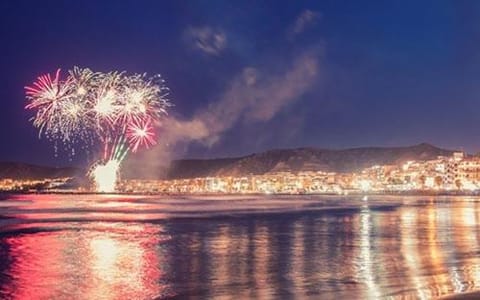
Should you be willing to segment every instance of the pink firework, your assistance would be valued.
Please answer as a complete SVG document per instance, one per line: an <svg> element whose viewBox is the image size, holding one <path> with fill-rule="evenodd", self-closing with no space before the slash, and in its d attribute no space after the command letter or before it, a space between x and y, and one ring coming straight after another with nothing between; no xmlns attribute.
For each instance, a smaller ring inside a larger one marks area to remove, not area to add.
<svg viewBox="0 0 480 300"><path fill-rule="evenodd" d="M95 163L90 174L96 183L99 192L114 191L119 169L122 162L130 152L136 152L142 148L148 148L156 144L155 127L170 105L168 99L168 89L159 75L150 78L143 74L128 75L124 72L113 71L105 73L75 67L67 73L66 78L60 78L60 68L53 75L48 74L40 76L31 86L25 87L28 103L25 108L34 111L35 115L31 119L35 127L39 129L39 137L44 136L55 142L55 152L58 147L57 143L61 142L61 148L75 156L75 146L80 146L85 149L103 144L103 158Z"/></svg>
<svg viewBox="0 0 480 300"><path fill-rule="evenodd" d="M26 95L30 102L25 108L36 110L36 115L33 119L34 126L40 129L40 135L43 131L49 137L53 139L62 139L65 141L69 141L76 128L72 128L72 119L78 115L78 110L77 103L73 103L71 84L71 78L69 77L63 81L60 80L60 69L58 69L53 77L49 74L39 76L32 86L25 87L26 91Z"/></svg>
<svg viewBox="0 0 480 300"><path fill-rule="evenodd" d="M56 70L55 77L53 77L49 74L42 75L38 77L36 82L34 82L32 86L25 87L27 98L31 99L31 103L28 104L25 108L29 109L36 108L43 106L51 107L55 105L60 101L68 96L70 92L69 83L69 79L65 82L60 82L60 69Z"/></svg>
<svg viewBox="0 0 480 300"><path fill-rule="evenodd" d="M143 146L147 148L151 146L156 144L154 128L150 119L147 118L142 120L134 120L128 124L126 135L132 152L136 152L139 147Z"/></svg>

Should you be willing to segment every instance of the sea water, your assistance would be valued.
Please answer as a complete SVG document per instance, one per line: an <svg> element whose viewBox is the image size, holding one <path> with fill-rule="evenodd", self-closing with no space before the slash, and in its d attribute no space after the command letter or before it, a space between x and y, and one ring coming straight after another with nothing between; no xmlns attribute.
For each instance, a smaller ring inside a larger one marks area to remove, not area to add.
<svg viewBox="0 0 480 300"><path fill-rule="evenodd" d="M182 196L82 195L29 195L0 195L0 299L160 299L164 298L193 299L246 299L250 298L267 299L365 299L409 297L423 299L480 289L480 197L349 196Z"/></svg>

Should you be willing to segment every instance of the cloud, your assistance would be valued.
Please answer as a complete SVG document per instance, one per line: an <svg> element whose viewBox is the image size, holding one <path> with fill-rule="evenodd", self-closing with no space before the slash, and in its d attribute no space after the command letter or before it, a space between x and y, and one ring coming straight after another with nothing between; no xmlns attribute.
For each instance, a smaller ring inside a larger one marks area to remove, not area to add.
<svg viewBox="0 0 480 300"><path fill-rule="evenodd" d="M297 17L295 21L290 27L287 31L287 37L289 40L293 40L296 36L300 34L320 20L321 16L322 15L318 12L310 10L306 9L308 10L305 10Z"/></svg>
<svg viewBox="0 0 480 300"><path fill-rule="evenodd" d="M130 164L134 168L139 162L147 162L152 172L148 172L145 168L139 170L141 174L149 176L158 175L158 171L167 166L171 159L177 158L186 151L188 144L195 142L207 147L211 147L220 140L223 134L241 121L253 124L257 122L267 122L286 107L299 100L317 81L320 70L320 63L321 53L317 50L312 50L304 53L295 58L288 66L279 71L273 71L268 68L259 68L247 67L237 74L217 100L206 107L196 112L191 119L170 116L162 121L160 125L161 130L159 134L160 143L152 149L134 158L135 162Z"/></svg>
<svg viewBox="0 0 480 300"><path fill-rule="evenodd" d="M226 48L227 44L227 37L224 31L220 29L213 28L208 26L204 26L202 27L190 27L186 29L184 33L184 37L187 43L191 45L191 47L195 49L203 52L209 55L218 55Z"/></svg>

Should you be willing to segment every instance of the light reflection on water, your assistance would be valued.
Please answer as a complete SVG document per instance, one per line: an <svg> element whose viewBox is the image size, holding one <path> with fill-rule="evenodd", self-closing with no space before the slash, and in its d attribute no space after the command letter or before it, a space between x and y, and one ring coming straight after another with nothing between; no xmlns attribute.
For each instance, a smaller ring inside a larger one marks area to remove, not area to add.
<svg viewBox="0 0 480 300"><path fill-rule="evenodd" d="M146 299L175 297L180 298L252 298L267 299L290 298L392 298L410 297L424 299L480 289L479 225L480 213L480 199L455 197L370 197L367 202L358 197L275 197L251 199L243 197L206 199L109 196L75 195L27 195L8 197L0 201L0 298L27 299Z"/></svg>
<svg viewBox="0 0 480 300"><path fill-rule="evenodd" d="M2 286L4 295L20 299L117 299L150 299L155 297L168 295L169 289L167 285L163 285L158 283L166 266L161 263L165 258L158 249L162 242L162 233L155 227L144 225L114 223L110 224L93 224L84 225L79 229L72 230L43 232L7 237L2 241L7 252L9 263L3 274L6 280ZM119 231L118 227L124 228Z"/></svg>

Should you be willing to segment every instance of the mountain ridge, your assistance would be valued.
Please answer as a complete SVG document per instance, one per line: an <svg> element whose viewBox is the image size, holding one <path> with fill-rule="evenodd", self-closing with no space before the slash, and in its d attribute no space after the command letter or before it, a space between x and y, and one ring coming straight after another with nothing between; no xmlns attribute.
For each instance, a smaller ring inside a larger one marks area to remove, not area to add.
<svg viewBox="0 0 480 300"><path fill-rule="evenodd" d="M321 171L342 173L353 172L375 165L390 164L397 164L409 160L424 160L433 159L439 156L449 156L458 150L451 150L443 149L427 143L422 143L411 146L387 147L359 147L343 149L334 149L310 147L304 147L289 149L274 149L237 157L202 159L184 159L172 161L167 169L157 171L158 175L146 177L142 174L131 174L126 169L121 178L130 179L176 179L215 176L244 176L252 174L257 175L273 172ZM6 178L15 179L34 179L68 177L85 177L85 169L70 167L57 168L18 162L0 162L0 179ZM136 173L142 172L142 168L138 167Z"/></svg>
<svg viewBox="0 0 480 300"><path fill-rule="evenodd" d="M79 168L73 167L54 167L20 162L0 161L0 179L34 180L39 179L48 179L70 177L82 176L83 170Z"/></svg>
<svg viewBox="0 0 480 300"><path fill-rule="evenodd" d="M170 179L213 176L239 176L251 174L264 174L270 172L291 171L289 172L309 171L354 172L378 164L392 164L399 163L409 160L424 160L433 159L439 156L449 156L458 150L451 150L443 149L427 143L423 143L411 146L389 147L361 147L342 149L330 149L310 147L305 147L289 149L274 149L239 157L216 159L193 159L172 161L166 177Z"/></svg>

